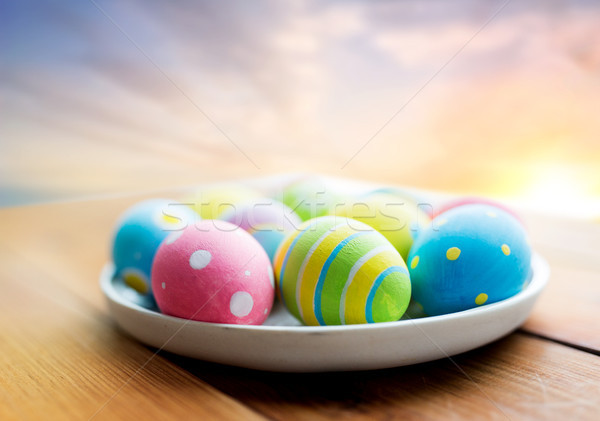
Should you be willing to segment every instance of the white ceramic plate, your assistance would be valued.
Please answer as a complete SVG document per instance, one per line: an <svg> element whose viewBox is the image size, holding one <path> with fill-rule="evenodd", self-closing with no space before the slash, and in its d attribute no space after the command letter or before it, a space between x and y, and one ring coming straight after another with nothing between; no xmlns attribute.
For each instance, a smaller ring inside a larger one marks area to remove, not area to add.
<svg viewBox="0 0 600 421"><path fill-rule="evenodd" d="M254 326L219 324L191 321L165 315L137 304L112 281L113 268L111 264L105 266L100 279L102 289L108 300L109 310L119 326L133 337L150 346L188 357L254 369L287 372L343 371L377 369L421 363L454 355L485 345L510 333L525 321L549 277L549 266L538 254L532 258L533 277L528 286L520 293L503 301L452 314L411 320L373 324L311 327L301 326L282 306L276 306L264 325Z"/></svg>

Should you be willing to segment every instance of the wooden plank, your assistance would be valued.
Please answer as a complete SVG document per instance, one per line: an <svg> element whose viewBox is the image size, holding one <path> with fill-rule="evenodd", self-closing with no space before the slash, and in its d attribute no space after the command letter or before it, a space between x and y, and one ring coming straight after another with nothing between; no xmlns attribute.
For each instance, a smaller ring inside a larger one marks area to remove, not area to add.
<svg viewBox="0 0 600 421"><path fill-rule="evenodd" d="M107 316L56 283L43 270L0 246L0 316L0 419L114 419L144 419L149 418L180 419L191 414L198 418L263 419L258 414L215 389L161 356L152 357L155 352L120 334Z"/></svg>
<svg viewBox="0 0 600 421"><path fill-rule="evenodd" d="M264 373L220 366L172 356L171 359L224 392L271 418L285 420L368 419L382 420L395 419L419 420L436 419L563 419L596 420L600 404L600 357L547 341L517 333L491 345L453 358L420 365L368 372L305 374Z"/></svg>
<svg viewBox="0 0 600 421"><path fill-rule="evenodd" d="M523 217L531 237L533 248L545 254L554 264L555 260L572 266L600 271L600 249L597 244L600 239L600 223L586 220L572 219L548 215L524 213Z"/></svg>
<svg viewBox="0 0 600 421"><path fill-rule="evenodd" d="M554 258L551 262L551 279L546 289L536 305L532 314L524 325L523 329L541 336L568 343L600 354L600 272L564 263Z"/></svg>
<svg viewBox="0 0 600 421"><path fill-rule="evenodd" d="M0 244L11 250L29 264L42 268L54 277L54 281L70 290L82 299L99 308L104 308L104 301L98 285L98 277L102 267L109 259L113 228L120 214L131 205L145 198L143 195L95 201L59 203L0 209Z"/></svg>
<svg viewBox="0 0 600 421"><path fill-rule="evenodd" d="M600 353L600 279L600 225L589 221L575 220L539 215L526 217L526 222L529 228L534 249L547 259L551 268L550 282L537 303L532 314L523 328L535 334L568 343Z"/></svg>

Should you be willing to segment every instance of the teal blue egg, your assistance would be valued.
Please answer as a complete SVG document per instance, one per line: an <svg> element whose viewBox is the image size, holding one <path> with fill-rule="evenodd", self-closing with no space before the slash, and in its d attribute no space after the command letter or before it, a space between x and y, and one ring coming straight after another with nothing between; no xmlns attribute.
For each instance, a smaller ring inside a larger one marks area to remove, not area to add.
<svg viewBox="0 0 600 421"><path fill-rule="evenodd" d="M512 215L499 207L480 204L469 204L454 208L434 218L430 226L421 232L415 241L409 255L408 263L412 284L412 299L423 308L424 313L431 316L457 312L503 300L520 292L529 278L531 269L531 251L523 225Z"/></svg>
<svg viewBox="0 0 600 421"><path fill-rule="evenodd" d="M112 256L115 267L115 276L120 283L135 291L142 300L152 296L151 285L151 269L155 253L163 240L170 234L182 230L188 225L194 223L198 217L192 209L174 200L164 199L151 199L139 203L131 207L122 215L117 223L113 240Z"/></svg>
<svg viewBox="0 0 600 421"><path fill-rule="evenodd" d="M251 235L257 240L267 253L268 256L272 263L277 249L288 233L289 231L280 230L274 229L269 229L265 230L260 230L251 232Z"/></svg>

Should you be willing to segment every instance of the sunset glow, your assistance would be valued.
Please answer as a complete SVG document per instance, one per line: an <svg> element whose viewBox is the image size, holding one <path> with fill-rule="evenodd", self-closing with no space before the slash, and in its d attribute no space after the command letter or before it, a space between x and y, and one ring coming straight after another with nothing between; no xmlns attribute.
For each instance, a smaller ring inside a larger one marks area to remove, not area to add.
<svg viewBox="0 0 600 421"><path fill-rule="evenodd" d="M286 3L262 1L250 6L244 2L195 2L181 8L159 3L134 2L103 2L104 11L118 27L91 3L69 1L26 7L19 2L3 6L0 23L6 36L0 37L2 117L0 128L0 205L17 205L55 199L159 189L288 172L309 172L455 193L500 196L522 201L528 208L585 217L598 215L597 202L600 192L600 120L597 115L600 92L600 8L597 2L512 2L483 27L499 6L495 1L421 2L314 2Z"/></svg>

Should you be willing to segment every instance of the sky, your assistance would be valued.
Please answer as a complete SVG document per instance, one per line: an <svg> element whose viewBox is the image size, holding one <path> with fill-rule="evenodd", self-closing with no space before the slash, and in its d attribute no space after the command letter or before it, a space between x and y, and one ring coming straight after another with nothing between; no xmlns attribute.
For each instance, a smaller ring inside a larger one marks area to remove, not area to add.
<svg viewBox="0 0 600 421"><path fill-rule="evenodd" d="M572 207L584 207L600 197L600 31L600 3L592 1L282 1L165 2L151 1L44 1L5 1L0 4L0 205L8 206L55 199L198 184L209 181L260 176L286 171L306 171L455 192L521 197L547 207L557 200L569 201Z"/></svg>

